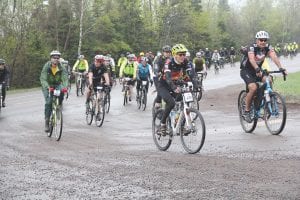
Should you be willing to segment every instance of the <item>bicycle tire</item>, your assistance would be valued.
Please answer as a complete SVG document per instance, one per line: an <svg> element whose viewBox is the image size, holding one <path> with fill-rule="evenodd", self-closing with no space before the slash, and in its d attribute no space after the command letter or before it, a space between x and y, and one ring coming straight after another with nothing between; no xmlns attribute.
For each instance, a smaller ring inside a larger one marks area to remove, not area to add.
<svg viewBox="0 0 300 200"><path fill-rule="evenodd" d="M139 90L139 95L137 97L137 108L140 109L141 108L142 100L142 92L143 91Z"/></svg>
<svg viewBox="0 0 300 200"><path fill-rule="evenodd" d="M99 101L101 102L97 102L100 104L100 108L99 111L97 107L97 111L95 115L95 120L96 126L101 127L103 124L105 116L105 110L103 102Z"/></svg>
<svg viewBox="0 0 300 200"><path fill-rule="evenodd" d="M190 154L194 154L199 152L202 148L204 144L206 135L206 131L205 122L201 114L197 109L191 108L190 107L188 116L191 118L187 120L192 124L192 127L186 127L187 118L186 120L185 116L181 122L180 135L182 145L186 152ZM199 124L197 126L195 122L199 122Z"/></svg>
<svg viewBox="0 0 300 200"><path fill-rule="evenodd" d="M172 134L168 134L164 136L163 136L159 134L158 133L160 127L160 123L162 115L164 111L163 109L159 109L154 115L152 122L152 134L154 142L157 148L162 151L166 151L170 146L172 142ZM167 121L166 126L169 127L170 125L170 120L168 116L166 123ZM169 132L169 129L166 131Z"/></svg>
<svg viewBox="0 0 300 200"><path fill-rule="evenodd" d="M105 98L105 109L106 113L109 113L110 107L110 93L106 93Z"/></svg>
<svg viewBox="0 0 300 200"><path fill-rule="evenodd" d="M81 90L81 95L84 95L85 89L85 81L82 81L81 84L80 92Z"/></svg>
<svg viewBox="0 0 300 200"><path fill-rule="evenodd" d="M54 129L55 131L54 133L56 141L59 141L61 139L63 127L63 116L61 108L60 107L56 109L56 120Z"/></svg>
<svg viewBox="0 0 300 200"><path fill-rule="evenodd" d="M80 88L80 80L77 80L76 83L76 95L79 96Z"/></svg>
<svg viewBox="0 0 300 200"><path fill-rule="evenodd" d="M123 103L124 107L128 102L128 94L127 96L128 91L125 87L124 91L125 89L124 94L124 98Z"/></svg>
<svg viewBox="0 0 300 200"><path fill-rule="evenodd" d="M86 121L88 125L91 125L93 120L94 114L95 107L94 109L93 106L93 99L90 98L88 108L85 109L87 109L86 112Z"/></svg>
<svg viewBox="0 0 300 200"><path fill-rule="evenodd" d="M286 122L287 113L286 112L286 106L285 102L283 98L279 93L275 92L273 92L270 96L271 101L268 103L266 103L264 118L265 124L269 132L273 135L279 135L283 130L285 126ZM272 111L274 111L274 109L278 109L278 111L272 114L271 114L268 106L270 105ZM280 118L278 117L282 117L281 121L277 120ZM275 123L278 122L280 123Z"/></svg>
<svg viewBox="0 0 300 200"><path fill-rule="evenodd" d="M201 88L199 89L198 90L196 93L197 100L200 101L202 98L202 89Z"/></svg>
<svg viewBox="0 0 300 200"><path fill-rule="evenodd" d="M240 124L241 124L243 130L247 133L251 133L255 130L257 123L257 118L256 118L253 116L253 119L251 123L246 122L243 117L244 110L245 106L245 99L247 92L246 94L246 90L242 90L239 95L238 98L238 108ZM252 110L254 109L253 102L252 100L252 104L251 109ZM253 114L254 116L254 113L252 113Z"/></svg>
<svg viewBox="0 0 300 200"><path fill-rule="evenodd" d="M142 110L145 111L147 103L147 92L145 88L142 90L142 96L141 100Z"/></svg>

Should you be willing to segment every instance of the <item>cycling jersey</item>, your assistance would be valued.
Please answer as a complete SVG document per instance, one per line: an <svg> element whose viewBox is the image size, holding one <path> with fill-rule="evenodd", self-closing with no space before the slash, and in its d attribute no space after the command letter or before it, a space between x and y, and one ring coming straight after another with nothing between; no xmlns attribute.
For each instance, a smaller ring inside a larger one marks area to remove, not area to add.
<svg viewBox="0 0 300 200"><path fill-rule="evenodd" d="M129 63L129 62L127 63L122 65L120 69L120 77L123 77L123 75L126 77L133 78L135 79L136 78L137 64L136 62Z"/></svg>
<svg viewBox="0 0 300 200"><path fill-rule="evenodd" d="M7 83L9 76L9 72L6 66L5 65L3 69L0 69L0 83L5 82Z"/></svg>
<svg viewBox="0 0 300 200"><path fill-rule="evenodd" d="M185 61L181 64L176 63L173 57L172 59L168 59L165 64L163 70L163 75L160 80L160 84L162 85L166 85L169 90L175 90L177 86L176 87L176 82L180 80L188 81L189 80L193 80L193 76L192 69L188 64L188 60L183 60Z"/></svg>
<svg viewBox="0 0 300 200"><path fill-rule="evenodd" d="M93 85L96 86L100 84L101 83L101 79L103 79L103 75L108 72L106 66L103 64L102 64L98 67L95 66L95 64L92 64L89 69L89 72L93 73Z"/></svg>
<svg viewBox="0 0 300 200"><path fill-rule="evenodd" d="M261 68L262 65L266 56L272 51L274 51L270 44L266 44L266 46L262 48L261 48L256 45L258 44L253 44L249 46L247 50L247 53L243 59L241 64L241 68L243 68L250 71L255 74L255 70L251 64L248 57L248 54L254 54L255 60L258 66Z"/></svg>
<svg viewBox="0 0 300 200"><path fill-rule="evenodd" d="M73 67L73 71L79 71L77 70L81 71L85 71L87 72L89 67L88 64L87 60L83 59L79 60L81 59L77 60Z"/></svg>
<svg viewBox="0 0 300 200"><path fill-rule="evenodd" d="M141 62L138 66L138 76L139 78L144 80L145 79L149 77L150 78L151 73L150 69L150 65L148 64L145 65L147 66L143 66L143 65Z"/></svg>

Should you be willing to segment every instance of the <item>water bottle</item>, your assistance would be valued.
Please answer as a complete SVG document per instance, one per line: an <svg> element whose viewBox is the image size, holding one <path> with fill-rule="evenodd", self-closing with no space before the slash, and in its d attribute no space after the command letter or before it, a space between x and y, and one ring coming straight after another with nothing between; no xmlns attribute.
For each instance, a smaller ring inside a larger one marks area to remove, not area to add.
<svg viewBox="0 0 300 200"><path fill-rule="evenodd" d="M268 90L265 90L264 93L266 101L266 102L270 102L270 96Z"/></svg>
<svg viewBox="0 0 300 200"><path fill-rule="evenodd" d="M176 112L172 109L170 113L171 120L172 126L174 126L175 120L175 118Z"/></svg>

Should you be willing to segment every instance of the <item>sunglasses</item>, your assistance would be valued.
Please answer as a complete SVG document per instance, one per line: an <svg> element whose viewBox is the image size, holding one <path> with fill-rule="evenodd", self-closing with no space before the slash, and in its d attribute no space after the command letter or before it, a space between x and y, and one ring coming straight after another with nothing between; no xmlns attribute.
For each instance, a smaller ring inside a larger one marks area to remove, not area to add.
<svg viewBox="0 0 300 200"><path fill-rule="evenodd" d="M177 55L181 57L184 56L186 56L186 54L184 53L178 53Z"/></svg>
<svg viewBox="0 0 300 200"><path fill-rule="evenodd" d="M60 59L60 57L52 57L52 59Z"/></svg>
<svg viewBox="0 0 300 200"><path fill-rule="evenodd" d="M260 42L266 42L268 40L266 39L259 39Z"/></svg>

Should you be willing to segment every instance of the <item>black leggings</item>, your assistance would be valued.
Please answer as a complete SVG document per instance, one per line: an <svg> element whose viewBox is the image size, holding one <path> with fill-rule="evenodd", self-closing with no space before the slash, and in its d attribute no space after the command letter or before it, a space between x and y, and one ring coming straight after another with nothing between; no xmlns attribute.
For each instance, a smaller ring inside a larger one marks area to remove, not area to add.
<svg viewBox="0 0 300 200"><path fill-rule="evenodd" d="M175 96L177 99L178 95L182 95L181 94L173 93L171 95L170 90L169 90L163 85L158 84L158 93L165 102L166 103L165 108L165 110L162 117L161 122L163 124L167 123L166 122L166 120L169 114L174 107L175 105Z"/></svg>

